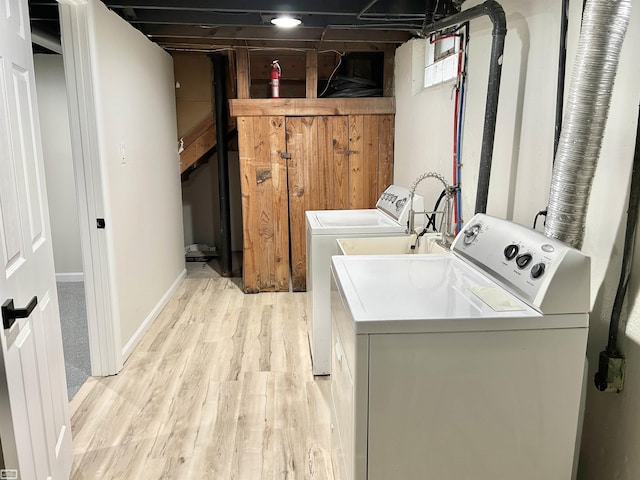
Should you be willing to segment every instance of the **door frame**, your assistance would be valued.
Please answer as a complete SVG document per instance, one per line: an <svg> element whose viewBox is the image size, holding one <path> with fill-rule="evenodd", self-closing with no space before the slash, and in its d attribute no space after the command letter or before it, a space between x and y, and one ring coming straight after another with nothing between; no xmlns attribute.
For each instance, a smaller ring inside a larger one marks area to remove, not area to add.
<svg viewBox="0 0 640 480"><path fill-rule="evenodd" d="M95 66L92 61L96 41L88 24L93 14L91 3L86 0L58 0L59 8L63 59L67 89L72 149L81 240L92 376L114 375L122 369L123 361L121 347L119 313L115 285L112 241L107 229L97 227L97 218L108 219L109 214L104 185L105 174L101 164L100 126L98 118L99 108L96 101L96 89L94 83Z"/></svg>

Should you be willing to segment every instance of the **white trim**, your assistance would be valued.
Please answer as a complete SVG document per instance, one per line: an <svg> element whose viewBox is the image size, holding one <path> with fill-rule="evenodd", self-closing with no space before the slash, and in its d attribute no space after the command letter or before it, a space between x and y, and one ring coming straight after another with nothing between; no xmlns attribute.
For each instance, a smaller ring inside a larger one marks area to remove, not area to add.
<svg viewBox="0 0 640 480"><path fill-rule="evenodd" d="M92 33L92 3L79 2L59 3L63 55L68 96L73 158L84 271L92 376L106 376L118 373L122 367L122 360L116 291L113 287L109 258L109 232L105 229L99 231L96 227L96 218L105 218L103 179L100 157L98 124L92 58L95 47L95 39Z"/></svg>
<svg viewBox="0 0 640 480"><path fill-rule="evenodd" d="M124 361L129 357L144 335L161 312L186 276L186 269L184 269L161 298L127 343L122 350L122 357Z"/></svg>
<svg viewBox="0 0 640 480"><path fill-rule="evenodd" d="M31 35L32 43L41 46L61 55L62 53L62 48L59 40L48 33L37 30L33 30Z"/></svg>
<svg viewBox="0 0 640 480"><path fill-rule="evenodd" d="M104 116L102 110L103 103L99 72L96 31L96 9L102 6L100 0L92 0L87 4L88 54L88 60L91 71L91 82L93 98L92 127L95 133L95 145L97 174L94 178L95 182L100 182L99 189L102 193L102 213L96 216L104 219L108 222L106 228L101 230L105 235L100 237L103 241L101 248L101 264L105 274L103 288L104 297L110 300L110 315L111 321L103 325L106 341L109 345L111 366L116 373L122 369L124 360L121 354L122 341L121 336L121 313L119 303L116 258L116 252L110 220L112 218L110 207L110 191L108 179L108 156L104 138L106 130L103 120Z"/></svg>
<svg viewBox="0 0 640 480"><path fill-rule="evenodd" d="M55 273L56 282L62 283L79 282L84 282L84 272L75 272L73 273Z"/></svg>
<svg viewBox="0 0 640 480"><path fill-rule="evenodd" d="M88 0L57 0L59 4L61 4L73 6L84 5L86 4Z"/></svg>

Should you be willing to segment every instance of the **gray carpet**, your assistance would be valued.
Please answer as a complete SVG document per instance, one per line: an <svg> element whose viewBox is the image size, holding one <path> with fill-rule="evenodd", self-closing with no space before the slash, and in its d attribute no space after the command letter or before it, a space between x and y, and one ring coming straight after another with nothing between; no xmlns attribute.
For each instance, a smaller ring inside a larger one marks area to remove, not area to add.
<svg viewBox="0 0 640 480"><path fill-rule="evenodd" d="M90 375L91 369L84 286L84 282L59 282L57 287L60 311L62 336L67 382L68 397L70 401Z"/></svg>

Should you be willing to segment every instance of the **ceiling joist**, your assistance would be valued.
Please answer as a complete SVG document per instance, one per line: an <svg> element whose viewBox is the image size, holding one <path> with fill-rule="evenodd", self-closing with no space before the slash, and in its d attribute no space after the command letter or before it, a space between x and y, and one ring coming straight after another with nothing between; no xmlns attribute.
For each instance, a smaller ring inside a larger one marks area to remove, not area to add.
<svg viewBox="0 0 640 480"><path fill-rule="evenodd" d="M104 4L163 48L206 51L242 46L253 48L272 48L331 49L343 51L380 51L405 42L419 33L423 25L458 12L463 0L286 0L154 0L102 0ZM28 0L33 29L59 37L57 0ZM294 29L280 29L270 24L272 17L284 11L302 19L302 26Z"/></svg>

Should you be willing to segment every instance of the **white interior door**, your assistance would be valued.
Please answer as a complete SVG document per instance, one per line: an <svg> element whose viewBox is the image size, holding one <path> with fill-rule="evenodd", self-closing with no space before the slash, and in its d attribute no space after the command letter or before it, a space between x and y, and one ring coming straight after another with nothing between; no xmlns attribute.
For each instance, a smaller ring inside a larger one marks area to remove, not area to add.
<svg viewBox="0 0 640 480"><path fill-rule="evenodd" d="M10 299L18 309L30 304L35 296L37 304L26 318L18 318L9 328L1 327L0 386L0 438L5 469L15 469L19 479L69 479L72 459L72 447L57 296L55 282L43 163L37 112L27 0L0 0L0 301L6 308Z"/></svg>

